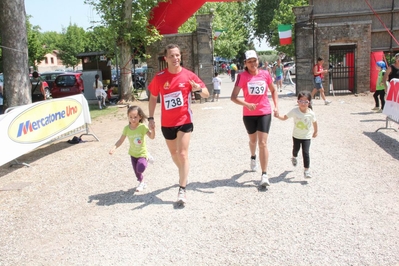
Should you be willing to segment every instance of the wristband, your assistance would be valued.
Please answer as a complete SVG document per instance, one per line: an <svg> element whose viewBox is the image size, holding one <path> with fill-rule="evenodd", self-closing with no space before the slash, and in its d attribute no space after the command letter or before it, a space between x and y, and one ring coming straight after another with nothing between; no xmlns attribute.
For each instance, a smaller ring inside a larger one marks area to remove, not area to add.
<svg viewBox="0 0 399 266"><path fill-rule="evenodd" d="M154 120L154 117L148 117L149 122L150 120Z"/></svg>

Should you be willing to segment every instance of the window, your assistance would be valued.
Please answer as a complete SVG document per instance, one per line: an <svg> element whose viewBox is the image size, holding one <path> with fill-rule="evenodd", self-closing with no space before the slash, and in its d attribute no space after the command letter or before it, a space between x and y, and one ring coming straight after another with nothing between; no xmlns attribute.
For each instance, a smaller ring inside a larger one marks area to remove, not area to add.
<svg viewBox="0 0 399 266"><path fill-rule="evenodd" d="M54 59L55 58L51 57L51 64L54 64Z"/></svg>
<svg viewBox="0 0 399 266"><path fill-rule="evenodd" d="M45 64L48 64L48 58L46 57L44 58Z"/></svg>

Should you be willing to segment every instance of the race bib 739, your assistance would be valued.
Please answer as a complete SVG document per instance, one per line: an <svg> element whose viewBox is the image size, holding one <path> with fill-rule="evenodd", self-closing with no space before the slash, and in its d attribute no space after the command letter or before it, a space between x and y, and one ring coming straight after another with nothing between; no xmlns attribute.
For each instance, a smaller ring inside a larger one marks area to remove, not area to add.
<svg viewBox="0 0 399 266"><path fill-rule="evenodd" d="M251 81L250 83L249 81L247 85L248 89L248 93L251 95L262 95L266 93L266 82L264 81Z"/></svg>

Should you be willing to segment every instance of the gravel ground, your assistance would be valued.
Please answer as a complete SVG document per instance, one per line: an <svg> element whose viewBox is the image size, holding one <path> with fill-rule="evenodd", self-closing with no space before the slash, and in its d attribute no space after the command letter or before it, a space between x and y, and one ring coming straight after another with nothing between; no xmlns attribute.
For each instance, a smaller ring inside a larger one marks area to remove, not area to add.
<svg viewBox="0 0 399 266"><path fill-rule="evenodd" d="M221 101L193 104L195 128L190 143L190 169L188 191L188 202L184 209L175 205L178 188L177 170L169 155L159 126L154 140L148 139L149 150L156 160L144 173L149 186L143 192L134 193L136 182L127 153L128 145L127 140L111 157L107 152L120 136L123 127L127 121L124 107L117 114L98 118L90 126L90 131L99 137L99 143L89 136L84 136L85 143L70 145L64 140L41 148L19 158L19 161L30 163L31 167L0 166L0 265L399 265L399 174L399 133L389 130L374 131L385 126L385 115L372 112L373 100L371 95L327 97L334 102L326 107L321 100L315 100L314 107L318 120L319 136L312 140L311 161L312 179L304 179L301 156L297 168L290 163L293 122L273 119L268 143L270 154L269 162L270 188L265 190L259 188L260 172L250 172L248 140L241 118L241 108L230 101L229 97L233 85L223 74ZM288 85L279 95L280 112L284 114L294 107L296 99L291 93L294 89ZM147 110L147 101L137 102ZM159 106L155 121L159 124Z"/></svg>

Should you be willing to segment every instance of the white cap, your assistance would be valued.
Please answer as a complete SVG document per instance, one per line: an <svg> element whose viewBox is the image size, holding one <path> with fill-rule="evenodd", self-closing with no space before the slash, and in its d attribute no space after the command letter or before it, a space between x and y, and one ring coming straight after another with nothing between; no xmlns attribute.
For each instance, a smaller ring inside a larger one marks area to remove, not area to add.
<svg viewBox="0 0 399 266"><path fill-rule="evenodd" d="M245 52L245 59L247 60L251 58L257 58L257 55L255 51L253 50L249 50Z"/></svg>

